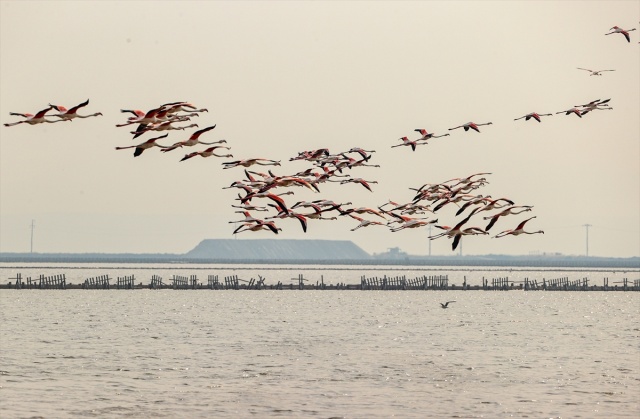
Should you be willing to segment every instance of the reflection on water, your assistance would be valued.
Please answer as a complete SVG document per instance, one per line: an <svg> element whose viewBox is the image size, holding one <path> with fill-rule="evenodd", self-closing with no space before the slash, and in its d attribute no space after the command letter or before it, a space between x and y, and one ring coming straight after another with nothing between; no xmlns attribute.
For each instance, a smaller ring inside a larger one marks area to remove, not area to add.
<svg viewBox="0 0 640 419"><path fill-rule="evenodd" d="M0 290L0 407L4 417L250 417L510 417L638 417L640 376L638 345L640 293L607 292L319 291L181 291ZM440 302L455 300L446 311L440 308ZM285 273L291 279L306 270Z"/></svg>

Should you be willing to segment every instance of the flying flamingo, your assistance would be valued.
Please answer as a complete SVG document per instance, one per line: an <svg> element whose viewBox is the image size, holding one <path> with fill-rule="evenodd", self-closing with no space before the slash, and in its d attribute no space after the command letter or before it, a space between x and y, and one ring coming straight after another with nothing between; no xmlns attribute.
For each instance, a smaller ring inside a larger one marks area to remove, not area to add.
<svg viewBox="0 0 640 419"><path fill-rule="evenodd" d="M540 233L544 234L544 231L540 230L533 232L528 232L524 230L524 227L526 223L530 220L534 218L536 218L536 216L534 216L521 222L515 229L511 230L506 230L502 232L497 234L494 238L498 238L503 237L509 235L517 236L523 234L536 234Z"/></svg>
<svg viewBox="0 0 640 419"><path fill-rule="evenodd" d="M532 210L532 206L513 206L506 208L498 213L488 217L484 217L485 220L489 219L491 220L487 226L485 227L485 231L489 231L489 230L497 221L501 216L511 215L515 215L524 212Z"/></svg>
<svg viewBox="0 0 640 419"><path fill-rule="evenodd" d="M532 118L536 120L537 122L541 122L541 117L544 116L552 116L552 114L539 114L535 112L531 112L533 113L530 113L521 117L514 119L514 121L516 121L524 118L526 122Z"/></svg>
<svg viewBox="0 0 640 419"><path fill-rule="evenodd" d="M413 130L420 133L422 137L415 141L420 141L424 140L425 141L431 138L438 138L451 135L448 133L441 135L437 136L432 133L428 133L425 129L420 128L420 129Z"/></svg>
<svg viewBox="0 0 640 419"><path fill-rule="evenodd" d="M578 109L575 107L572 108L565 111L556 112L556 114L560 114L564 113L566 115L575 114L579 117L582 118L582 111Z"/></svg>
<svg viewBox="0 0 640 419"><path fill-rule="evenodd" d="M148 111L145 113L140 110L133 110L121 109L121 113L131 113L135 115L134 117L129 117L128 122L121 124L117 124L116 127L121 127L134 124L147 124L152 123L163 122L157 118L157 114L163 110L162 106Z"/></svg>
<svg viewBox="0 0 640 419"><path fill-rule="evenodd" d="M168 136L166 133L165 135L158 137L150 139L140 144L131 146L121 147L116 147L116 150L120 150L124 149L135 148L134 157L141 155L145 150L154 147L158 147L162 148L166 147L156 143L155 141L159 139L164 138Z"/></svg>
<svg viewBox="0 0 640 419"><path fill-rule="evenodd" d="M615 26L610 29L611 30L613 31L606 34L604 35L608 35L616 33L620 33L624 35L628 42L630 42L630 37L629 32L632 31L636 30L636 28L625 30L617 26Z"/></svg>
<svg viewBox="0 0 640 419"><path fill-rule="evenodd" d="M609 107L608 103L611 99L607 99L602 101L598 100L595 100L583 105L576 105L576 107L584 107L581 111L581 115L584 115L589 112L595 110L611 110L614 108Z"/></svg>
<svg viewBox="0 0 640 419"><path fill-rule="evenodd" d="M466 132L470 129L472 129L476 131L476 132L480 132L479 127L478 129L479 126L490 125L492 124L492 122L477 124L473 122L469 122L467 123L456 127L450 128L448 129L450 130L454 130L459 128L463 128Z"/></svg>
<svg viewBox="0 0 640 419"><path fill-rule="evenodd" d="M89 104L89 98L86 101L69 109L63 106L49 104L52 108L58 111L60 113L50 116L58 117L62 119L66 119L71 120L77 118L86 118L98 116L103 116L102 112L97 112L92 114L86 115L80 115L76 112L81 108Z"/></svg>
<svg viewBox="0 0 640 419"><path fill-rule="evenodd" d="M414 152L415 150L417 145L419 145L416 140L409 140L407 136L399 138L404 142L402 144L398 144L391 147L392 148L403 146L410 146ZM422 144L427 144L425 143L419 143Z"/></svg>
<svg viewBox="0 0 640 419"><path fill-rule="evenodd" d="M199 155L204 158L211 157L211 156L229 158L233 157L233 154L219 155L214 153L215 150L219 148L229 149L229 147L219 146L214 146L206 149L202 151L194 152L185 155L180 161L183 161Z"/></svg>
<svg viewBox="0 0 640 419"><path fill-rule="evenodd" d="M61 122L65 120L49 120L45 118L45 114L53 108L50 104L49 107L36 113L35 115L27 113L17 113L11 112L10 115L15 116L21 116L25 118L25 120L20 121L13 123L6 123L3 125L7 127L14 126L19 124L26 123L32 125L43 123L52 123Z"/></svg>
<svg viewBox="0 0 640 419"><path fill-rule="evenodd" d="M260 220L254 224L250 223L245 223L239 227L235 231L234 229L233 235L245 231L258 231L263 230L270 229L273 233L278 234L278 232L282 230L281 228L277 228L273 221L268 221Z"/></svg>
<svg viewBox="0 0 640 419"><path fill-rule="evenodd" d="M240 160L229 162L225 162L221 163L225 166L223 169L233 168L238 166L249 167L255 164L266 166L272 165L275 166L280 166L280 161L271 160L262 158L251 158L253 159Z"/></svg>
<svg viewBox="0 0 640 419"><path fill-rule="evenodd" d="M360 184L368 190L372 192L370 185L371 184L375 183L376 184L379 182L375 181L367 181L361 178L352 178L340 181L340 184L351 183L358 183Z"/></svg>
<svg viewBox="0 0 640 419"><path fill-rule="evenodd" d="M183 118L178 118L158 123L148 124L140 124L137 130L130 133L134 135L133 139L134 139L149 131L160 131L179 130L183 130L195 127L198 127L198 124L193 123L189 125L179 127L171 125L177 122L181 122L188 121L190 118Z"/></svg>
<svg viewBox="0 0 640 419"><path fill-rule="evenodd" d="M349 214L349 216L361 222L360 223L360 224L354 228L349 231L354 231L358 229L363 227L367 227L373 225L385 225L387 224L381 222L369 220L366 220L360 217L356 216L352 214Z"/></svg>
<svg viewBox="0 0 640 419"><path fill-rule="evenodd" d="M602 74L600 73L607 71L616 71L614 70L592 70L584 68L576 68L578 69L587 71L591 73L590 76L602 76Z"/></svg>
<svg viewBox="0 0 640 419"><path fill-rule="evenodd" d="M225 139L210 143L203 142L199 140L200 135L215 128L217 126L215 125L199 130L193 133L187 140L175 143L161 151L166 152L185 146L191 147L197 144L210 145L218 144L223 143L227 143Z"/></svg>
<svg viewBox="0 0 640 419"><path fill-rule="evenodd" d="M270 219L278 218L282 219L287 218L296 218L300 222L303 232L307 233L307 219L305 215L292 212L293 211L286 212L279 210L278 214L274 216L265 218ZM269 203L268 205L273 207L278 208L278 206Z"/></svg>
<svg viewBox="0 0 640 419"><path fill-rule="evenodd" d="M412 228L417 228L435 223L439 220L436 219L432 220L410 217L389 212L389 214L399 219L400 226L396 227L390 229L391 232L395 232L399 231L403 229Z"/></svg>
<svg viewBox="0 0 640 419"><path fill-rule="evenodd" d="M428 237L431 240L441 237L446 236L454 239L452 246L452 250L455 250L459 242L462 235L462 226L469 221L469 220L476 212L480 208L474 208L468 216L453 227L436 225L435 227L444 230L444 232Z"/></svg>

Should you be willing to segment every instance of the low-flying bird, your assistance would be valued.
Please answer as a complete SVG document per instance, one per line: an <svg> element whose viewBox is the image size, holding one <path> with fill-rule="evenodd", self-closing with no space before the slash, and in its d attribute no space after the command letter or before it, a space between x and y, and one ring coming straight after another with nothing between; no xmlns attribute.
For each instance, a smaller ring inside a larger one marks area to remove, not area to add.
<svg viewBox="0 0 640 419"><path fill-rule="evenodd" d="M449 304L450 303L457 302L455 301L448 301L444 303L440 303L442 309L447 309Z"/></svg>
<svg viewBox="0 0 640 419"><path fill-rule="evenodd" d="M616 71L611 69L605 70L592 70L584 68L576 68L578 69L587 71L591 73L590 76L602 76L602 74L600 73L607 71Z"/></svg>

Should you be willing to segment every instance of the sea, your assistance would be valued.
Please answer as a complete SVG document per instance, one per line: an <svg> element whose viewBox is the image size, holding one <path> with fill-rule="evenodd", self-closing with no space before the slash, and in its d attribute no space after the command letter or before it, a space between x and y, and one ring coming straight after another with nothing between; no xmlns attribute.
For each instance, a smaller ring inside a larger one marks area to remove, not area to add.
<svg viewBox="0 0 640 419"><path fill-rule="evenodd" d="M141 418L640 418L640 291L486 291L480 290L448 291L274 290L153 290L146 288L131 290L67 290L0 289L0 418L134 417ZM619 286L624 279L640 279L639 270L472 267L351 266L279 265L101 264L1 263L0 283L6 284L19 274L24 278L64 274L68 284L103 275L113 278L134 275L137 283L146 285L154 274L169 282L173 275L197 275L202 283L210 275L235 275L244 279L263 277L266 285L297 283L300 274L310 282L360 284L360 277L448 275L449 283L481 285L483 279L507 277L512 281L589 278L589 284ZM450 300L447 310L440 306Z"/></svg>

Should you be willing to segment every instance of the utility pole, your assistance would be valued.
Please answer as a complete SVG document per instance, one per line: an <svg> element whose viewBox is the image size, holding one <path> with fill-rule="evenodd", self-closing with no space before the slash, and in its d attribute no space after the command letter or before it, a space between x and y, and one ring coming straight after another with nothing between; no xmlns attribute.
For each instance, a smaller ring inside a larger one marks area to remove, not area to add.
<svg viewBox="0 0 640 419"><path fill-rule="evenodd" d="M33 253L33 239L35 224L34 225L34 220L32 220L31 227L31 238L30 253Z"/></svg>
<svg viewBox="0 0 640 419"><path fill-rule="evenodd" d="M585 227L586 231L586 255L588 258L589 254L589 227L591 227L591 225L589 224L584 224L583 227Z"/></svg>

